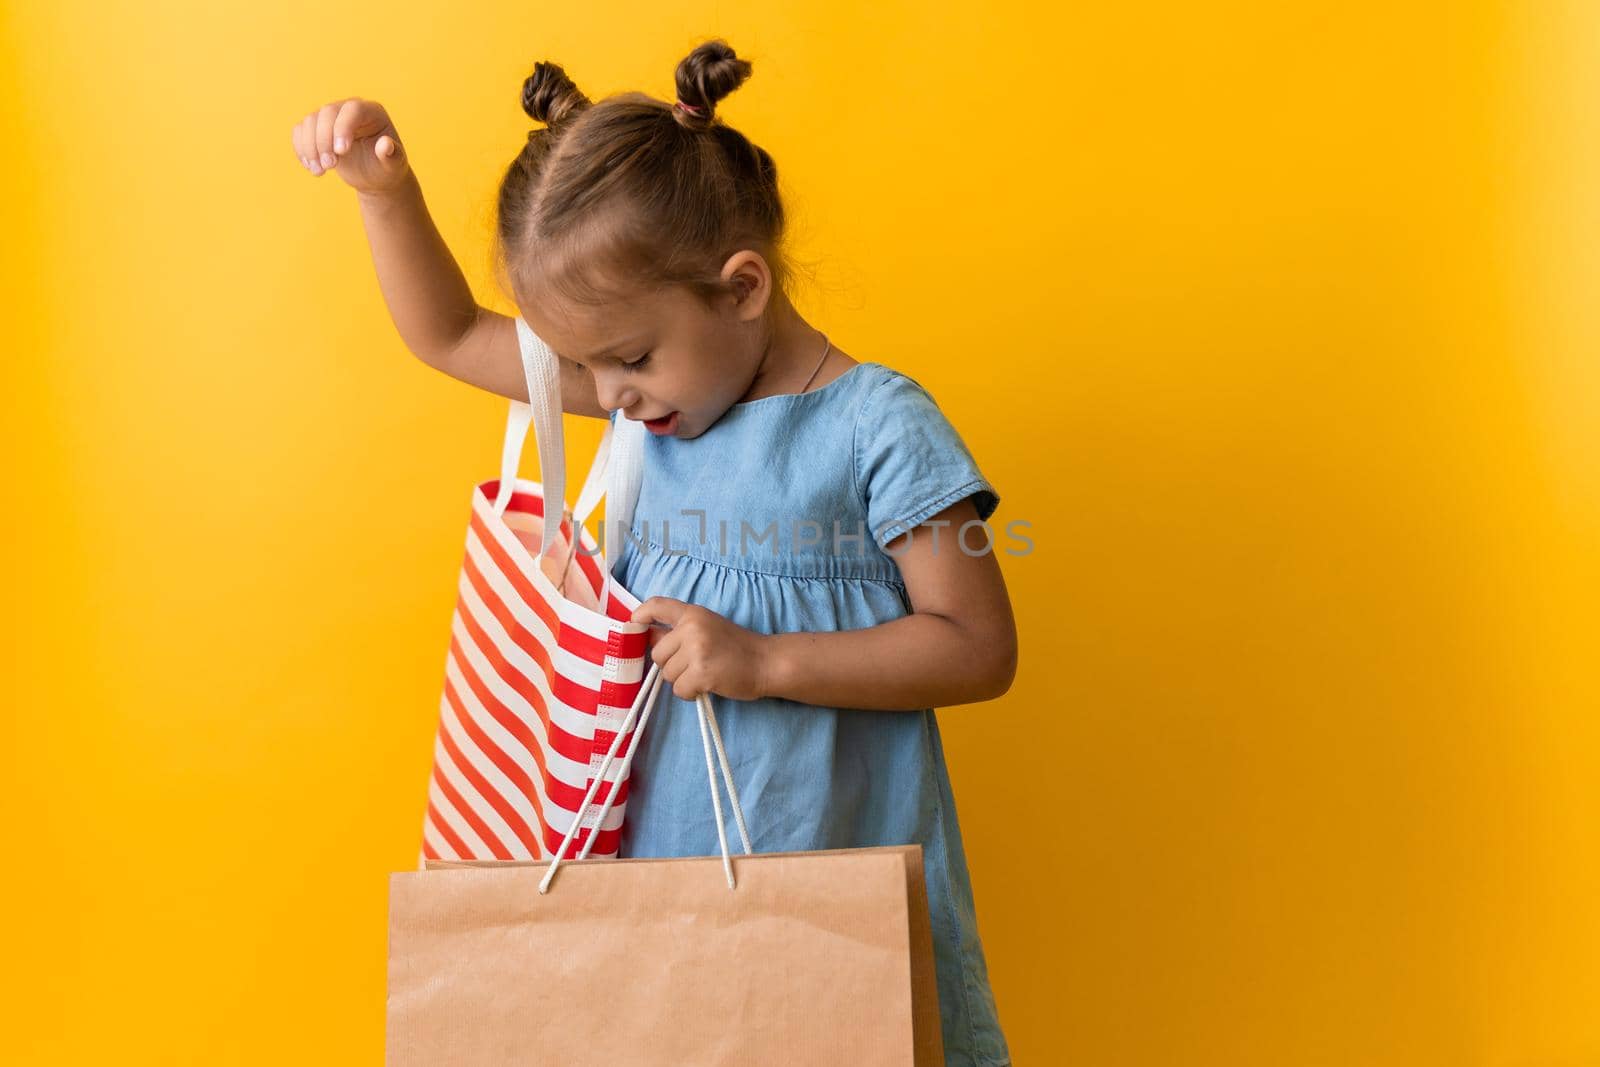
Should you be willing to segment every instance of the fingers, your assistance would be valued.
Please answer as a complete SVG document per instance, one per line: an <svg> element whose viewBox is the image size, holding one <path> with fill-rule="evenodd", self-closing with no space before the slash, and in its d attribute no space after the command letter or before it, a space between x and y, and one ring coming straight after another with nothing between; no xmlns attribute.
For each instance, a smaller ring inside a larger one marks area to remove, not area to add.
<svg viewBox="0 0 1600 1067"><path fill-rule="evenodd" d="M336 157L347 154L360 140L381 134L374 146L375 155L382 160L393 157L398 147L396 140L391 134L387 113L380 104L359 98L349 98L341 103L333 124L332 149Z"/></svg>
<svg viewBox="0 0 1600 1067"><path fill-rule="evenodd" d="M332 126L331 150L336 158L345 154L360 135L357 131L362 115L364 102L354 97L341 103L336 112Z"/></svg>
<svg viewBox="0 0 1600 1067"><path fill-rule="evenodd" d="M675 695L686 700L691 700L707 690L702 677L702 669L692 664L688 656L680 655L670 659L662 665L662 676L670 684Z"/></svg>
<svg viewBox="0 0 1600 1067"><path fill-rule="evenodd" d="M337 159L333 150L334 124L343 101L326 104L316 113L316 120L314 148L317 158L324 170L334 169Z"/></svg>
<svg viewBox="0 0 1600 1067"><path fill-rule="evenodd" d="M313 174L320 176L324 169L316 157L315 142L315 133L316 117L314 113L304 117L295 127L293 139L296 152L305 168Z"/></svg>
<svg viewBox="0 0 1600 1067"><path fill-rule="evenodd" d="M708 669L707 642L704 636L681 630L665 632L659 644L653 645L649 653L652 660L660 666L663 680L671 684L673 691L678 697L688 700L710 691L708 683Z"/></svg>
<svg viewBox="0 0 1600 1067"><path fill-rule="evenodd" d="M670 631L660 633L659 639L652 640L648 652L653 661L665 667L677 651L682 640L681 635ZM652 637L656 636L653 630Z"/></svg>
<svg viewBox="0 0 1600 1067"><path fill-rule="evenodd" d="M400 144L385 109L377 102L353 97L334 101L305 116L292 130L292 142L296 155L313 175L320 175L338 166L339 160L360 146L363 152L369 151L386 172L403 165L404 146Z"/></svg>
<svg viewBox="0 0 1600 1067"><path fill-rule="evenodd" d="M647 623L664 622L676 627L658 635L652 632L649 653L652 660L661 666L662 676L672 687L675 694L684 699L693 699L705 690L698 664L704 658L705 640L693 640L699 635L696 627L676 628L677 624L690 620L698 609L693 605L669 597L650 597L633 612L630 621Z"/></svg>
<svg viewBox="0 0 1600 1067"><path fill-rule="evenodd" d="M666 634L658 645L652 647L649 654L654 662L660 665L663 679L672 685L673 690L679 697L690 699L708 690L705 679L708 665L707 643L703 637L697 640L694 635L675 630Z"/></svg>
<svg viewBox="0 0 1600 1067"><path fill-rule="evenodd" d="M687 672L673 683L673 691L680 698L686 700L693 700L705 691L705 687L692 678L691 673Z"/></svg>
<svg viewBox="0 0 1600 1067"><path fill-rule="evenodd" d="M665 597L651 597L641 604L631 615L630 621L636 623L664 622L675 625L689 607L685 602Z"/></svg>
<svg viewBox="0 0 1600 1067"><path fill-rule="evenodd" d="M319 176L336 165L338 159L333 149L334 123L346 101L339 101L326 105L320 109L305 116L294 128L292 140L295 151L304 166L315 176Z"/></svg>

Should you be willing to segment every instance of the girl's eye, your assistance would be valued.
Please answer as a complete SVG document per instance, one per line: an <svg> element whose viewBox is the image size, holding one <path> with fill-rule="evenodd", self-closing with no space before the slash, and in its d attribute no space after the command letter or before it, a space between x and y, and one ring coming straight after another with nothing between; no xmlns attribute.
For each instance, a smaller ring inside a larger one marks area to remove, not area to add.
<svg viewBox="0 0 1600 1067"><path fill-rule="evenodd" d="M636 372L646 365L653 353L647 352L637 360L621 364L626 372Z"/></svg>

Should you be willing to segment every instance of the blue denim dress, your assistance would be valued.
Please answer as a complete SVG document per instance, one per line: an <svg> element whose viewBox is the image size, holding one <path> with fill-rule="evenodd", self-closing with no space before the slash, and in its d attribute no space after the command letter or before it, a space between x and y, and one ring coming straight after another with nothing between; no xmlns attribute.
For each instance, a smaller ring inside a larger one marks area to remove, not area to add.
<svg viewBox="0 0 1600 1067"><path fill-rule="evenodd" d="M967 496L984 520L996 509L999 497L930 395L908 375L869 361L808 393L779 395L736 404L696 440L647 435L639 499L613 573L639 599L662 595L705 607L756 633L843 631L874 626L910 613L908 594L895 562L880 546ZM755 852L801 851L918 843L924 854L946 1063L963 1067L1002 1067L1010 1062L986 969L959 825L934 710L884 711L823 707L779 699L735 701L711 695ZM695 706L664 685L634 762L620 856L712 856L719 851ZM956 551L956 528L940 528L940 551ZM964 543L980 552L983 533L973 529Z"/></svg>

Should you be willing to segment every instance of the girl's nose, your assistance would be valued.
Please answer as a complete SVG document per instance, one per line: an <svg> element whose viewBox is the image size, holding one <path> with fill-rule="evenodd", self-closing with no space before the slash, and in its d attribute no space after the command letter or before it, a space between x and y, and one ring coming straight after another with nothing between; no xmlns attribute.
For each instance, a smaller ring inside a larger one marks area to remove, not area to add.
<svg viewBox="0 0 1600 1067"><path fill-rule="evenodd" d="M637 404L639 398L636 390L610 381L603 381L597 377L596 382L597 397L601 405L609 411L629 408Z"/></svg>

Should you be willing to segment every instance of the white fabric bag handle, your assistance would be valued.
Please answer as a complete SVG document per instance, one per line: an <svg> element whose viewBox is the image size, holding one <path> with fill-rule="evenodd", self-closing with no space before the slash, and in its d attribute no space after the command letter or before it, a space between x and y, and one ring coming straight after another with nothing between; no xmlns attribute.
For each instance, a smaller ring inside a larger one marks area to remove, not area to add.
<svg viewBox="0 0 1600 1067"><path fill-rule="evenodd" d="M601 808L590 836L576 859L586 859L616 796L616 785L627 773L656 702L657 694L664 680L660 675L660 664L653 663L626 718L617 731L611 747L595 775L568 832L539 885L541 896L547 892L556 872L616 755L621 739L632 727L642 707L644 711L633 740L618 770L613 787ZM703 693L697 697L697 710L725 874L730 891L736 888L724 823L712 752L713 745L721 768L745 854L753 854L746 824L709 697Z"/></svg>
<svg viewBox="0 0 1600 1067"><path fill-rule="evenodd" d="M613 428L609 470L606 484L607 516L605 523L603 551L611 567L615 567L622 555L625 536L630 527L642 483L644 456L645 429L642 423L624 418L619 412Z"/></svg>
<svg viewBox="0 0 1600 1067"><path fill-rule="evenodd" d="M605 576L608 584L620 559L642 482L644 430L643 424L618 416L614 423L608 422L584 487L574 508L575 522L584 526L602 497L608 503L601 548L609 568Z"/></svg>
<svg viewBox="0 0 1600 1067"><path fill-rule="evenodd" d="M565 506L565 455L558 355L518 316L515 321L529 401L511 401L503 445L499 489L493 505L496 515L502 515L511 500L530 423L533 427L540 465L540 480L546 502L540 548L556 543ZM602 497L609 501L603 551L613 568L623 546L619 535L629 526L642 478L643 425L619 416L614 424L608 422L573 512L574 533L585 524Z"/></svg>
<svg viewBox="0 0 1600 1067"><path fill-rule="evenodd" d="M558 357L519 316L515 320L528 394L528 402L511 401L502 454L501 479L494 507L495 514L503 514L512 494L530 420L534 428L540 466L540 480L545 500L541 549L546 549L556 542L565 506L565 461Z"/></svg>

